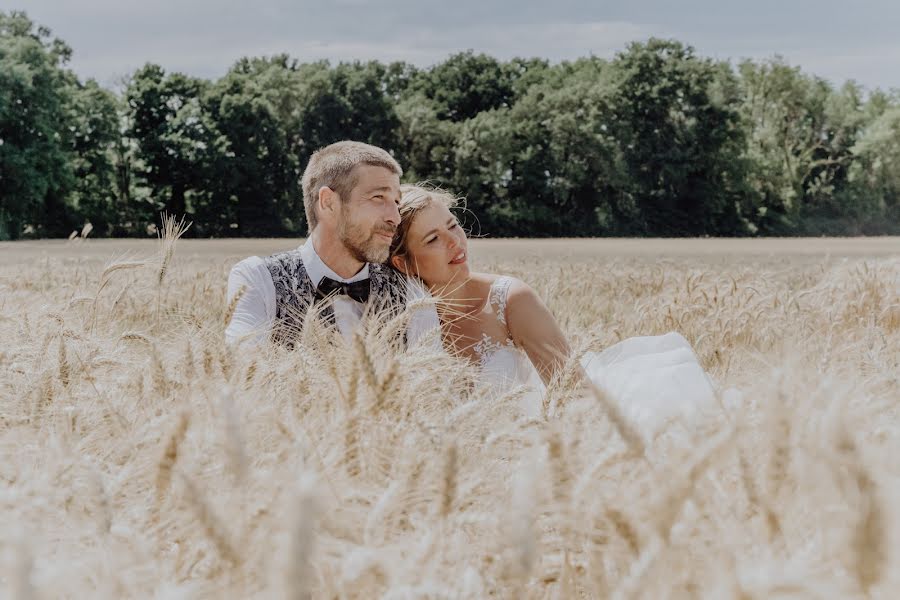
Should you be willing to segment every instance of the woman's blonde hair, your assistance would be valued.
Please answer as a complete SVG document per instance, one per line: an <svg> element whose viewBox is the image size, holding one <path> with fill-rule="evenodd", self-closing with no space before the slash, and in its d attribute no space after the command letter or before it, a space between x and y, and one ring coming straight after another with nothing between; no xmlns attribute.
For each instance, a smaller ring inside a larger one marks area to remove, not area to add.
<svg viewBox="0 0 900 600"><path fill-rule="evenodd" d="M405 256L407 252L408 233L412 223L419 212L434 203L438 203L450 209L455 208L459 203L459 199L441 189L424 184L405 184L400 186L401 198L399 210L401 220L394 237L390 250L390 256Z"/></svg>

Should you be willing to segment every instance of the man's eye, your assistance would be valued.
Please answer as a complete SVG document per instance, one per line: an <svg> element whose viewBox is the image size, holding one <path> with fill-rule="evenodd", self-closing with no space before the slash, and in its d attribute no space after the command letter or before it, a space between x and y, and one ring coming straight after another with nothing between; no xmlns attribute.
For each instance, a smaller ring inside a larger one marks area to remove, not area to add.
<svg viewBox="0 0 900 600"><path fill-rule="evenodd" d="M447 229L452 230L458 227L458 224L453 224Z"/></svg>

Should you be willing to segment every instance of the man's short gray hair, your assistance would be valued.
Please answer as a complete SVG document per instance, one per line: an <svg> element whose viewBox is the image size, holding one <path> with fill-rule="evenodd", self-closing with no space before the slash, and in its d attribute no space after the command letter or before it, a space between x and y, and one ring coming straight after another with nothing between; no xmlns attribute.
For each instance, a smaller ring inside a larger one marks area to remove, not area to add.
<svg viewBox="0 0 900 600"><path fill-rule="evenodd" d="M353 171L359 164L383 167L402 177L403 171L397 161L384 149L365 143L353 141L340 141L320 149L313 153L304 171L302 178L302 188L304 205L309 233L318 225L316 208L319 192L322 187L328 187L339 195L342 202L346 201L358 181Z"/></svg>

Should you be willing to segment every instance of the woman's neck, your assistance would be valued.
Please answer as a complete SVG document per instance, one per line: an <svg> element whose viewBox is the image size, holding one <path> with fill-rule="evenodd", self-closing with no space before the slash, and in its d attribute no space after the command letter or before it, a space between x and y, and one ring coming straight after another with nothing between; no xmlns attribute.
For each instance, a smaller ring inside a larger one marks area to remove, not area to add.
<svg viewBox="0 0 900 600"><path fill-rule="evenodd" d="M437 307L442 320L447 316L455 316L472 314L484 306L485 299L482 292L482 282L478 274L473 273L461 282L452 282L438 286L429 286L432 295L439 300Z"/></svg>

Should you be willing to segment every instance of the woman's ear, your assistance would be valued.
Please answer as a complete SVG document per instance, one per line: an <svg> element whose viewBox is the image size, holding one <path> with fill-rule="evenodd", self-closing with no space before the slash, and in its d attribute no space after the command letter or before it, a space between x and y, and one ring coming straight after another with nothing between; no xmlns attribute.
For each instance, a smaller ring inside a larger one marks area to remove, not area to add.
<svg viewBox="0 0 900 600"><path fill-rule="evenodd" d="M398 271L404 274L409 275L406 261L404 256L399 255L394 255L390 260L392 266Z"/></svg>

